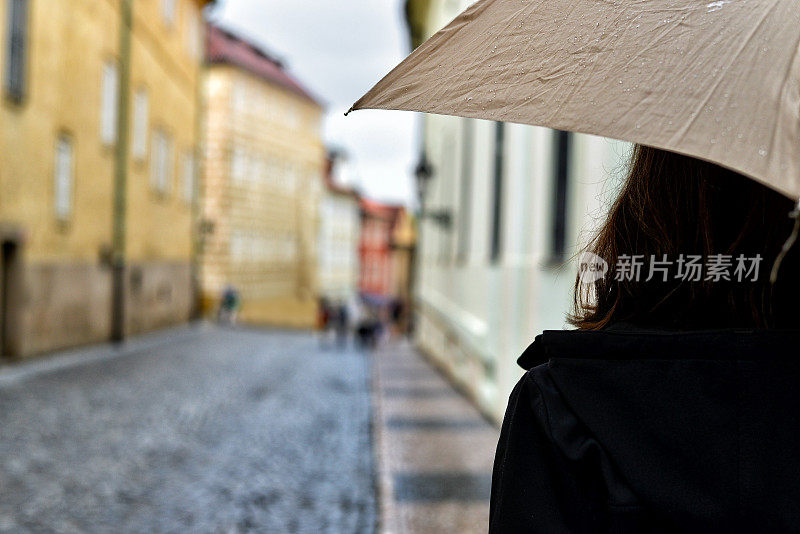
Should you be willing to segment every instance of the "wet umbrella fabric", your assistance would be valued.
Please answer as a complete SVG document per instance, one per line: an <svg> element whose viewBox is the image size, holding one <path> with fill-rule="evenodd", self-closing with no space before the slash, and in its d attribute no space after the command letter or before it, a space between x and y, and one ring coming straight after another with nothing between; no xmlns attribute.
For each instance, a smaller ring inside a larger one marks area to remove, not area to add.
<svg viewBox="0 0 800 534"><path fill-rule="evenodd" d="M351 108L398 109L529 124L609 137L656 147L715 162L748 176L792 198L800 198L800 11L796 0L638 0L480 0L418 48Z"/></svg>

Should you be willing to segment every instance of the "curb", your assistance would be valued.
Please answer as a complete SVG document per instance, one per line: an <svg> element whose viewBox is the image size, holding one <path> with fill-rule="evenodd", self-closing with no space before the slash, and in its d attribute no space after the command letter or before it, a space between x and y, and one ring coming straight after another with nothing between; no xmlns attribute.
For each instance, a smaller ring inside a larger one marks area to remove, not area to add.
<svg viewBox="0 0 800 534"><path fill-rule="evenodd" d="M16 384L26 379L58 371L64 370L131 355L147 350L151 350L165 344L190 338L199 331L206 331L213 327L205 322L194 322L140 335L129 339L119 344L114 344L109 342L93 345L56 351L0 366L0 388Z"/></svg>

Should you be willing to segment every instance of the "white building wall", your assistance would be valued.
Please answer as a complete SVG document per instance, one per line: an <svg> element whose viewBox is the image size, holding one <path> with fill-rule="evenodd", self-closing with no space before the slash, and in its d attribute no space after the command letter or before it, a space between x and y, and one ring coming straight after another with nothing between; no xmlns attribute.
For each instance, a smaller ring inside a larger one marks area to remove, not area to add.
<svg viewBox="0 0 800 534"><path fill-rule="evenodd" d="M427 217L420 222L420 253L417 266L417 316L416 343L471 394L484 411L499 420L504 412L508 395L523 371L515 364L520 353L542 330L566 328L566 315L571 311L573 286L577 267L572 258L584 247L604 215L630 152L628 144L588 135L573 134L569 165L567 213L567 248L564 263L555 263L552 256L555 167L555 131L543 128L506 123L504 133L502 234L501 256L497 262L490 262L496 122L427 115L424 120L424 149L435 171L425 199L425 211L449 210L454 223L450 231ZM430 34L451 20L470 3L465 0L433 0L430 15ZM464 170L471 170L468 225L460 215ZM468 243L466 257L458 252L461 239ZM472 147L464 147L470 134Z"/></svg>
<svg viewBox="0 0 800 534"><path fill-rule="evenodd" d="M343 302L357 294L359 267L358 247L360 235L360 218L358 201L354 196L334 193L325 190L320 207L318 240L319 284L319 294L333 300Z"/></svg>

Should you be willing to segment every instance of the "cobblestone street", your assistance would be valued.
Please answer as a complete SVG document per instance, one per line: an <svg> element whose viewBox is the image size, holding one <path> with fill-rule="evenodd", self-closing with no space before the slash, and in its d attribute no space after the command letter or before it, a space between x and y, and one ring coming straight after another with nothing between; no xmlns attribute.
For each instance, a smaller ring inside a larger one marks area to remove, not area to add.
<svg viewBox="0 0 800 534"><path fill-rule="evenodd" d="M0 370L0 532L372 532L375 521L374 481L369 433L369 382L367 362L362 354L320 351L317 341L308 334L215 329L203 327L170 332L132 343L119 356L105 357L108 347L65 354ZM59 370L58 363L72 360L71 364Z"/></svg>
<svg viewBox="0 0 800 534"><path fill-rule="evenodd" d="M218 328L199 324L136 339L119 349L104 345L71 351L0 368L0 532L275 532L330 533L409 532L486 532L491 463L498 432L405 342L395 342L372 353L326 348L312 334Z"/></svg>

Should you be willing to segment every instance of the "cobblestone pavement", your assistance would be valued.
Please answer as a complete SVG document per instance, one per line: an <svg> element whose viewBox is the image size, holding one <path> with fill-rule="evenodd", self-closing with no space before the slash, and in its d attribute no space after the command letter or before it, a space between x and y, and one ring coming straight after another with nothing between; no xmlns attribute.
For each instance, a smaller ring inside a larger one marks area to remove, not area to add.
<svg viewBox="0 0 800 534"><path fill-rule="evenodd" d="M461 396L422 358L407 344L380 349L375 355L373 378L376 445L379 450L379 484L381 495L381 530L387 534L414 533L485 533L488 528L489 502L492 466L499 430L485 421L474 407Z"/></svg>
<svg viewBox="0 0 800 534"><path fill-rule="evenodd" d="M374 480L370 445L368 364L362 354L320 351L317 341L309 334L217 329L205 326L150 338L150 342L127 347L122 355L103 357L101 349L89 349L92 358L83 358L78 350L61 361L78 358L79 363L63 366L35 363L0 370L0 532L373 532L375 520Z"/></svg>

